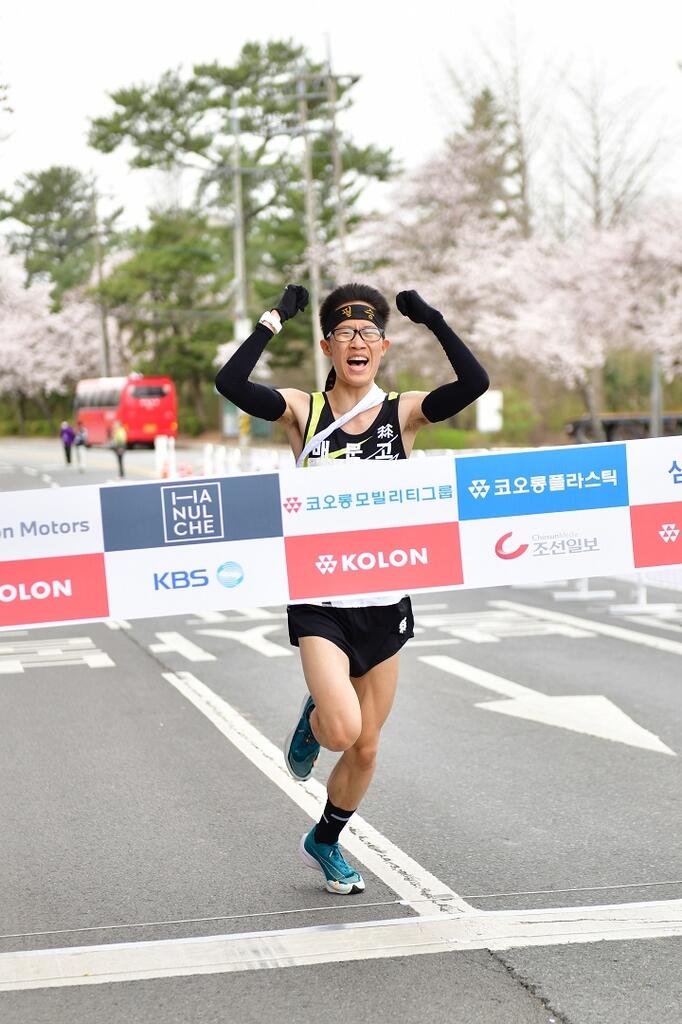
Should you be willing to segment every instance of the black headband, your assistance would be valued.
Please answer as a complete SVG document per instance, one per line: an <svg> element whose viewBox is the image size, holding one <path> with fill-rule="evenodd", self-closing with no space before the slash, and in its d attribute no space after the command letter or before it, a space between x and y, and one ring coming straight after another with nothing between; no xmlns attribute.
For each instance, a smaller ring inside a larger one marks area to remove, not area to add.
<svg viewBox="0 0 682 1024"><path fill-rule="evenodd" d="M384 320L378 311L368 304L351 302L338 309L332 311L326 318L323 324L323 331L325 338L341 323L347 320L368 320L375 324L383 332L385 325Z"/></svg>

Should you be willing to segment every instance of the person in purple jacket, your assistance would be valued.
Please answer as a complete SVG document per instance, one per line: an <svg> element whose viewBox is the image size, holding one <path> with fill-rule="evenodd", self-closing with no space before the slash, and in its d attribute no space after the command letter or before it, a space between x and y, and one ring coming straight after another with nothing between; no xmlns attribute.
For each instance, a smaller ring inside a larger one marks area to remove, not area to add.
<svg viewBox="0 0 682 1024"><path fill-rule="evenodd" d="M75 432L72 426L67 421L63 421L60 430L60 437L63 444L66 462L67 464L71 464L71 454L75 436Z"/></svg>

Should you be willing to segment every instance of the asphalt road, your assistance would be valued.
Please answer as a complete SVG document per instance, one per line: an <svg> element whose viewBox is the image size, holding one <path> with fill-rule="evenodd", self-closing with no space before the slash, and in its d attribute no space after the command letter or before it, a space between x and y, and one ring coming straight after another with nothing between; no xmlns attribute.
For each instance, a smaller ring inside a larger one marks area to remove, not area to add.
<svg viewBox="0 0 682 1024"><path fill-rule="evenodd" d="M681 907L682 594L652 591L652 599L681 602L676 613L643 618L610 614L608 600L557 600L567 587L517 588L415 595L416 638L404 650L397 703L385 729L376 779L362 807L358 839L367 891L349 900L331 896L298 860L295 850L322 790L288 782L273 751L290 728L305 689L297 657L288 645L282 608L0 633L1 819L0 963L17 950L40 977L57 976L66 955L38 951L85 949L111 980L76 972L68 985L0 991L2 1024L104 1024L323 1019L481 1024L678 1024L682 1016L682 946L664 924ZM53 445L0 444L0 489L13 489L113 479L114 473L94 457L85 474L60 465ZM433 940L433 922L468 928L466 939ZM606 579L589 585L628 598L627 584ZM601 700L573 711L557 698L600 696ZM323 784L334 758L327 754L319 761L315 778ZM490 936L501 921L507 930L503 949ZM140 453L138 480L149 472L149 455ZM614 921L630 921L620 938ZM217 954L210 939L224 936Z"/></svg>

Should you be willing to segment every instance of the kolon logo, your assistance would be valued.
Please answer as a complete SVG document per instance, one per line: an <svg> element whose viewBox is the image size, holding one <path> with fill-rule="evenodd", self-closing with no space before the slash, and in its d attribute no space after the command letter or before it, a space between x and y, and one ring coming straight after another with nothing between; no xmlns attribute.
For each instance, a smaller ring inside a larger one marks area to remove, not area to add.
<svg viewBox="0 0 682 1024"><path fill-rule="evenodd" d="M473 480L468 488L474 499L485 498L490 490L490 486L486 480Z"/></svg>
<svg viewBox="0 0 682 1024"><path fill-rule="evenodd" d="M670 523L668 524L662 524L659 531L659 535L665 543L676 542L680 532L675 523Z"/></svg>
<svg viewBox="0 0 682 1024"><path fill-rule="evenodd" d="M463 583L458 523L451 522L329 534L284 537L291 600L457 585Z"/></svg>
<svg viewBox="0 0 682 1024"><path fill-rule="evenodd" d="M0 625L6 626L107 617L109 613L107 596L103 554L94 554L25 560L4 563L0 575Z"/></svg>
<svg viewBox="0 0 682 1024"><path fill-rule="evenodd" d="M515 548L510 550L505 550L505 544L512 536L512 532L508 532L501 536L497 541L495 545L495 553L498 558L505 560L510 560L515 559L523 555L528 550L529 544L522 544Z"/></svg>
<svg viewBox="0 0 682 1024"><path fill-rule="evenodd" d="M284 499L283 506L288 513L296 513L302 508L302 500L295 496L291 496Z"/></svg>
<svg viewBox="0 0 682 1024"><path fill-rule="evenodd" d="M631 506L630 513L632 532L634 563L635 568L678 564L680 560L682 525L682 501L635 506Z"/></svg>
<svg viewBox="0 0 682 1024"><path fill-rule="evenodd" d="M426 547L420 549L410 548L408 552L400 548L389 552L380 551L376 553L369 551L348 554L344 553L341 557L341 571L369 571L376 568L385 569L392 567L401 567L407 565L428 564L428 551ZM317 568L322 574L334 572L339 564L331 555L321 555L315 563Z"/></svg>

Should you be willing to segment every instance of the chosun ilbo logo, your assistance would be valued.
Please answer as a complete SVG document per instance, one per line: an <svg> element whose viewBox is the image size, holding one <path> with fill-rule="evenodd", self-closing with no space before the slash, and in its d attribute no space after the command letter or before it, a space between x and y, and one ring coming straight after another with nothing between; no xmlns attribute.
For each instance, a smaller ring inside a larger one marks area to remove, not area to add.
<svg viewBox="0 0 682 1024"><path fill-rule="evenodd" d="M221 585L227 588L233 588L239 585L244 579L244 571L242 567L239 563L232 561L227 561L219 566L216 572L216 578Z"/></svg>
<svg viewBox="0 0 682 1024"><path fill-rule="evenodd" d="M498 558L505 560L509 560L517 558L523 555L528 550L529 544L522 544L511 550L505 550L505 542L509 540L512 536L512 532L508 532L500 537L495 544L495 553Z"/></svg>

